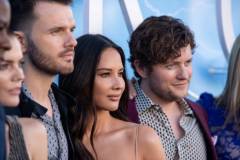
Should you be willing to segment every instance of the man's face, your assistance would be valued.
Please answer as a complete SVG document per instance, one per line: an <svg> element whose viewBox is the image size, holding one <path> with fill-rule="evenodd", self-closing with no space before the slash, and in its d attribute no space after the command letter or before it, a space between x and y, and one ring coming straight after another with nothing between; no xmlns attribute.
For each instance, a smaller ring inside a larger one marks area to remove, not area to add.
<svg viewBox="0 0 240 160"><path fill-rule="evenodd" d="M10 44L8 34L8 28L10 20L10 8L9 4L7 0L0 0L0 54L2 54L5 50L9 50L10 48Z"/></svg>
<svg viewBox="0 0 240 160"><path fill-rule="evenodd" d="M180 52L181 56L174 59L170 60L165 64L159 64L152 66L152 71L147 73L147 75L145 79L147 83L150 96L151 97L155 97L161 99L165 101L174 101L187 95L189 84L192 74L192 53L190 45L187 46L180 49Z"/></svg>
<svg viewBox="0 0 240 160"><path fill-rule="evenodd" d="M34 15L37 17L33 20L31 32L28 38L28 52L30 62L39 70L45 73L52 75L59 74L57 73L66 74L71 73L73 70L74 47L76 46L77 42L73 36L72 32L75 27L75 22L73 16L72 10L71 10L70 6L57 3L53 2L43 2L45 1L37 3L34 9Z"/></svg>

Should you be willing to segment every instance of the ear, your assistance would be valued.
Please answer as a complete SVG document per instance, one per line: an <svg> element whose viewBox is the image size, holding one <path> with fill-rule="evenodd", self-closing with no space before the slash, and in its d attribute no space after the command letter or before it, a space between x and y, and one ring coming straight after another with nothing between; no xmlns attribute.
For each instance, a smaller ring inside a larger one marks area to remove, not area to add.
<svg viewBox="0 0 240 160"><path fill-rule="evenodd" d="M148 74L146 73L148 73L146 67L141 66L139 60L134 60L134 66L136 70L136 71L142 78L146 78Z"/></svg>
<svg viewBox="0 0 240 160"><path fill-rule="evenodd" d="M27 42L26 37L24 33L20 31L14 31L14 33L18 39L21 45L23 53L25 53L27 49Z"/></svg>

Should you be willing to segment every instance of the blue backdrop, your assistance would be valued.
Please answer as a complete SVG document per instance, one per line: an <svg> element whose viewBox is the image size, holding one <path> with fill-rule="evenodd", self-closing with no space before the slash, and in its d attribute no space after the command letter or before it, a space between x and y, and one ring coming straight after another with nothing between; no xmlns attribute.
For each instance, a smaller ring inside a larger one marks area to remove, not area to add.
<svg viewBox="0 0 240 160"><path fill-rule="evenodd" d="M145 18L154 15L158 16L166 14L182 19L192 30L194 32L197 45L193 58L193 76L190 87L191 96L192 95L197 97L201 92L207 91L217 95L222 91L226 79L227 65L227 59L224 54L222 48L219 38L219 30L217 22L217 18L221 17L217 11L217 4L215 4L221 0L180 0L138 0L143 18ZM127 59L129 56L128 44L129 34L119 2L119 0L102 0L103 7L102 16L103 18L102 33L110 38L124 49L126 57ZM74 34L77 37L85 33L86 27L84 18L86 18L86 13L87 8L84 0L75 0L72 6L77 23L77 27ZM232 4L231 17L233 24L234 37L240 33L240 27L239 13L240 1L236 0L228 1ZM133 76L133 72L128 62L127 64L127 72L129 78Z"/></svg>

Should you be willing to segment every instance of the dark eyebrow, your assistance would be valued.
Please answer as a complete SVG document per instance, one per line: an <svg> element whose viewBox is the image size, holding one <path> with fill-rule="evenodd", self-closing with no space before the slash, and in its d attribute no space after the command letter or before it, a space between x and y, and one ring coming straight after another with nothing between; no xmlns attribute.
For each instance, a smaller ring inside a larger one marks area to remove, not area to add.
<svg viewBox="0 0 240 160"><path fill-rule="evenodd" d="M55 26L51 28L50 27L49 31L54 31L60 29L64 29L64 27L62 26Z"/></svg>
<svg viewBox="0 0 240 160"><path fill-rule="evenodd" d="M7 60L2 58L0 58L0 62L11 63L12 61L11 60Z"/></svg>
<svg viewBox="0 0 240 160"><path fill-rule="evenodd" d="M112 71L112 69L106 68L98 68L100 69L96 69L96 71ZM119 70L123 71L125 69L123 68L119 69Z"/></svg>
<svg viewBox="0 0 240 160"><path fill-rule="evenodd" d="M178 64L180 62L176 61L172 60L174 61L172 61L165 64ZM185 61L190 61L194 58L190 57L192 58L189 58Z"/></svg>
<svg viewBox="0 0 240 160"><path fill-rule="evenodd" d="M105 68L100 68L96 69L96 71L111 71L113 69Z"/></svg>

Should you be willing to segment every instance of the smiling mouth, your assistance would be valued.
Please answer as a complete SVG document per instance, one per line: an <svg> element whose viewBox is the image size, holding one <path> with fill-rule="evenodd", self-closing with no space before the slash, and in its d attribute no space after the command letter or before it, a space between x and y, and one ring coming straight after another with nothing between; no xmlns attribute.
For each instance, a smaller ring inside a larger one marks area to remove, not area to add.
<svg viewBox="0 0 240 160"><path fill-rule="evenodd" d="M179 84L175 84L173 85L174 87L183 89L187 87L188 85L188 83L183 83Z"/></svg>
<svg viewBox="0 0 240 160"><path fill-rule="evenodd" d="M188 85L188 83L185 83L181 84L174 84L174 86L181 86Z"/></svg>

